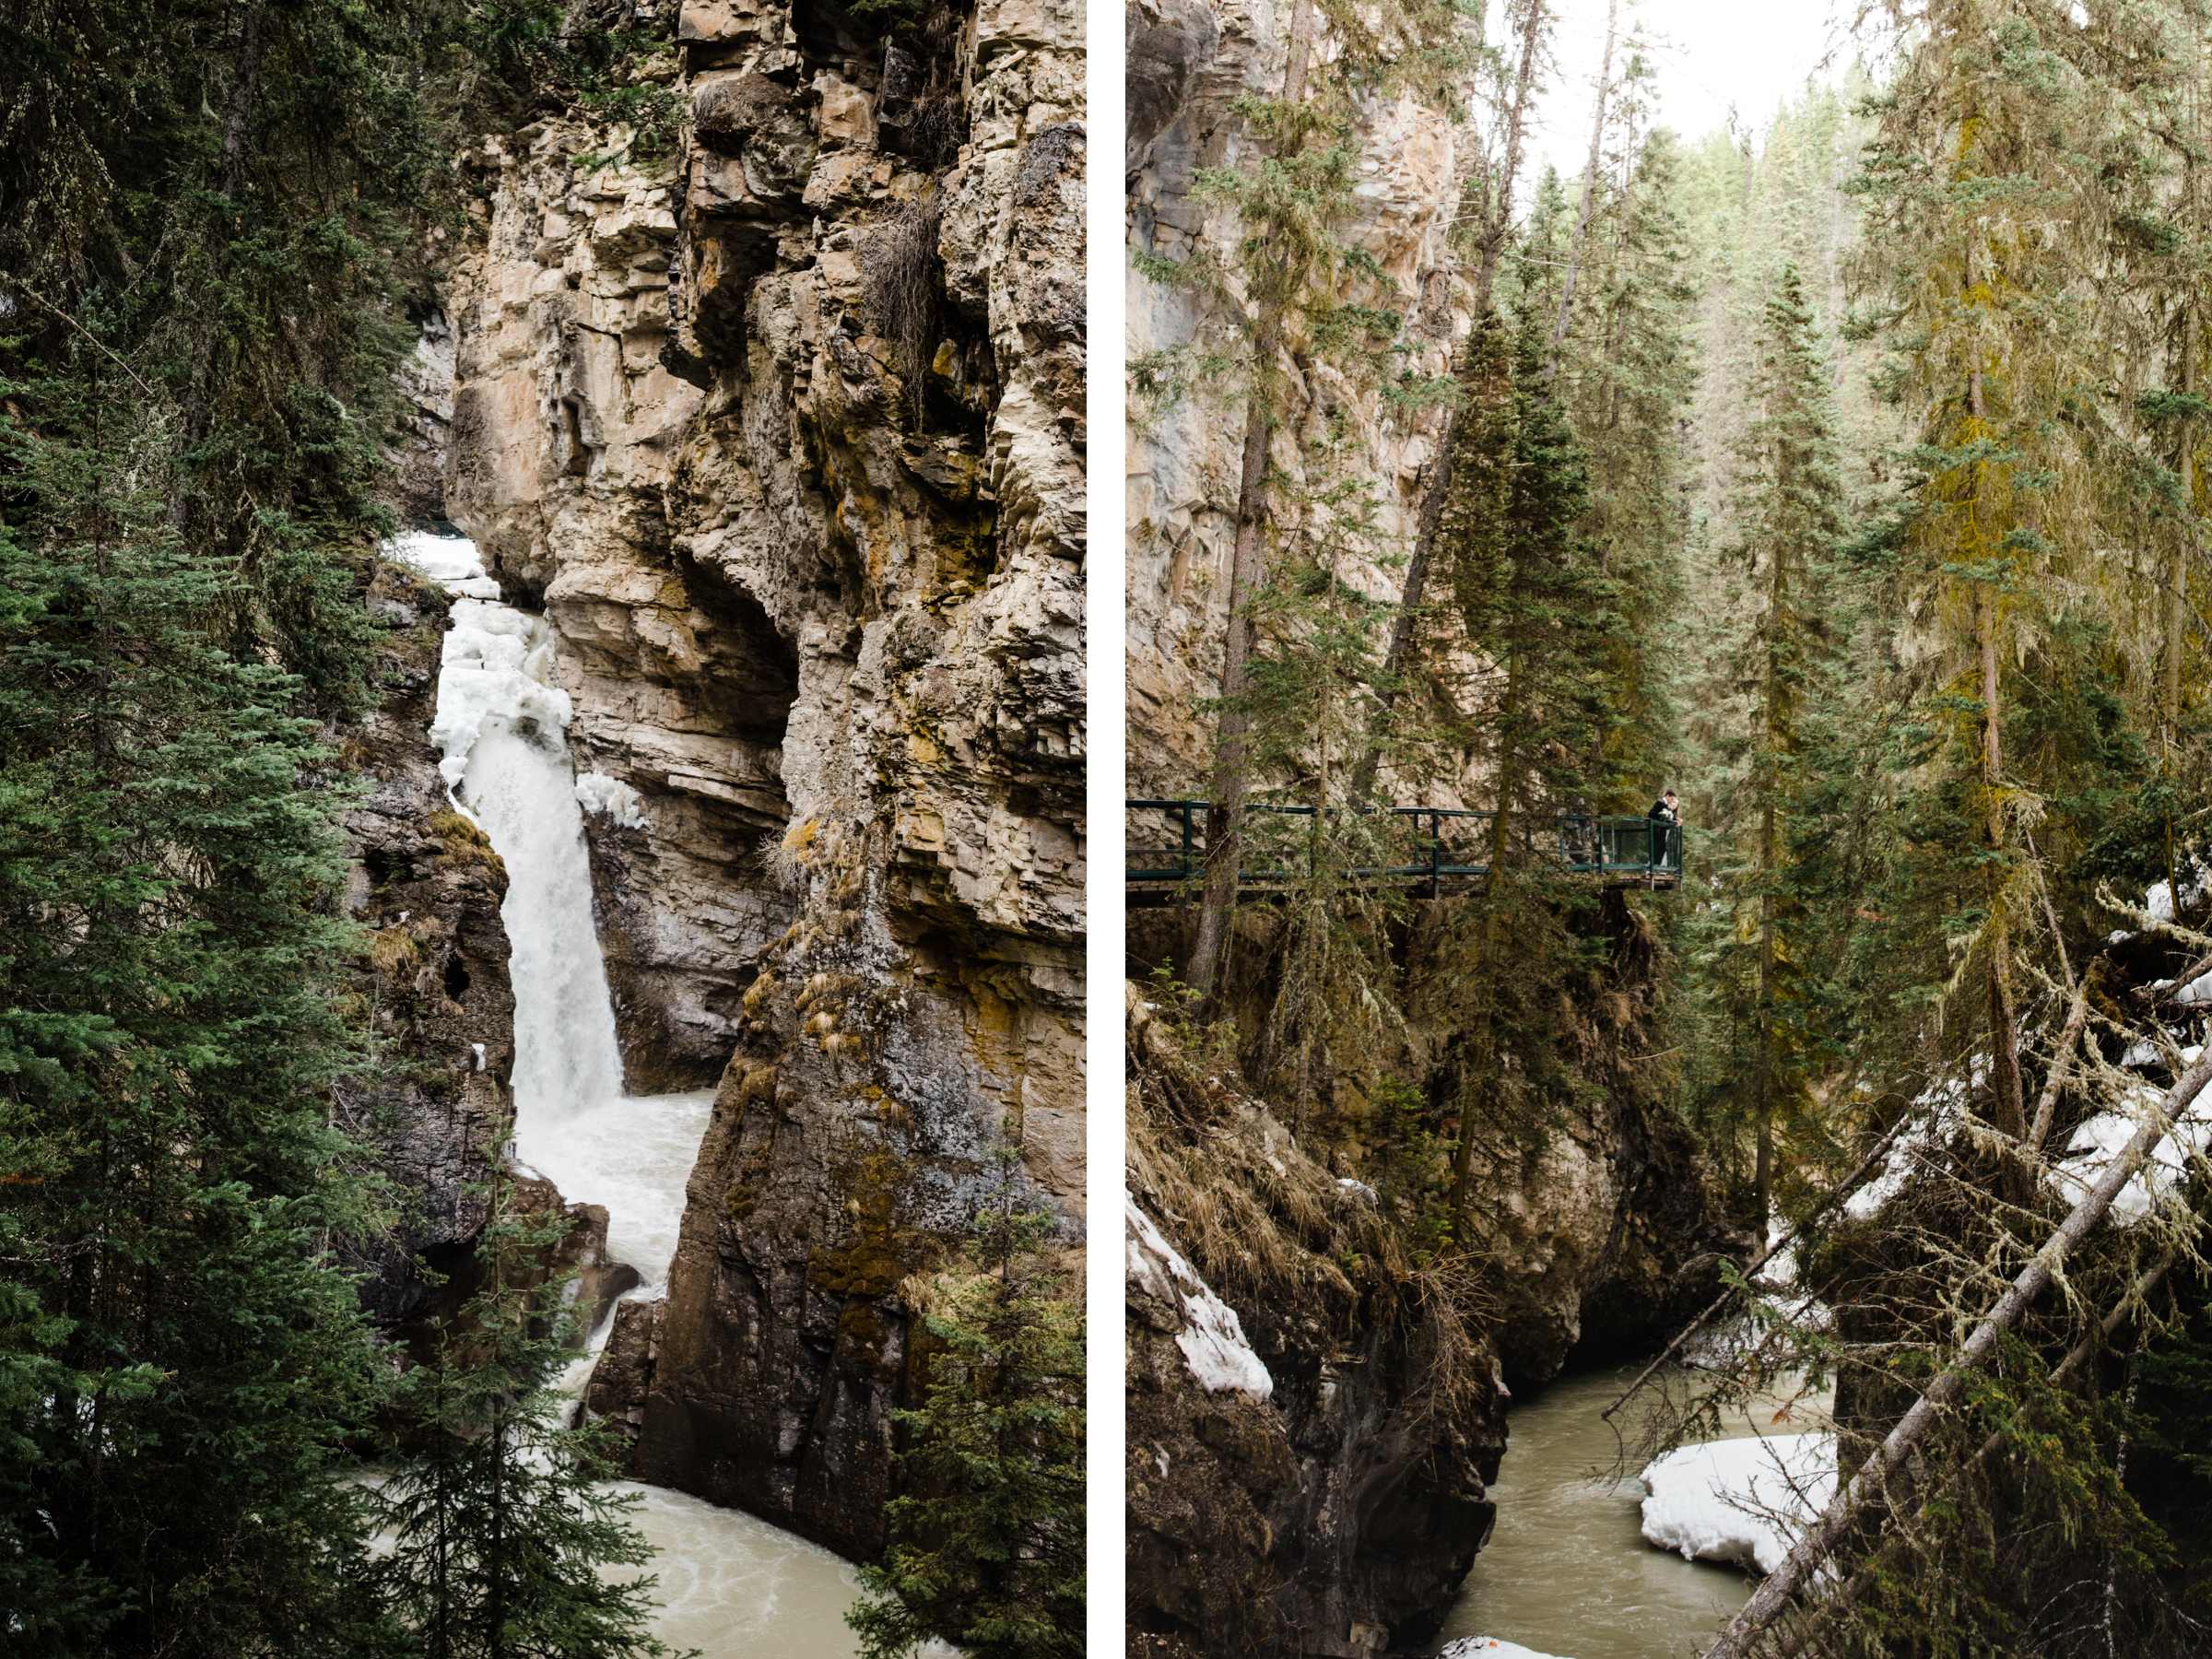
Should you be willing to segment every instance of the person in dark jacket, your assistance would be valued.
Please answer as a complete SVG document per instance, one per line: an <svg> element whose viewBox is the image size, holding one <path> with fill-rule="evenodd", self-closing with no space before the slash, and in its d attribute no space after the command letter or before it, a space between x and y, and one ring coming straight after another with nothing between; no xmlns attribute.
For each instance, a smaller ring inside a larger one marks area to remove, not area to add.
<svg viewBox="0 0 2212 1659"><path fill-rule="evenodd" d="M1651 853L1653 867L1662 869L1678 868L1680 845L1679 841L1680 812L1677 794L1670 788L1652 806L1647 816L1651 824Z"/></svg>

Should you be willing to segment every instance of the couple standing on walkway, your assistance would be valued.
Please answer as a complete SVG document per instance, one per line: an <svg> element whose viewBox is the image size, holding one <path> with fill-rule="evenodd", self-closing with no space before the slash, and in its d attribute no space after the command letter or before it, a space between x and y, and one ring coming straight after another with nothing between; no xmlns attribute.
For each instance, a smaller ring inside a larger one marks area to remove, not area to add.
<svg viewBox="0 0 2212 1659"><path fill-rule="evenodd" d="M1654 869L1679 868L1681 847L1680 835L1681 819L1678 796L1670 787L1651 807L1647 817L1650 826L1651 864Z"/></svg>

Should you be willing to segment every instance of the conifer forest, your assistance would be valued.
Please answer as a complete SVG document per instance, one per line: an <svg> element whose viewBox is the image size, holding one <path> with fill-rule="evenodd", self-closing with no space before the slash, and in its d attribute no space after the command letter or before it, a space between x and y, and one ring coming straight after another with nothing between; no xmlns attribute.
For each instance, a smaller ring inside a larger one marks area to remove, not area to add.
<svg viewBox="0 0 2212 1659"><path fill-rule="evenodd" d="M1820 19L1647 0L1289 0L1270 11L1159 1L1130 11L1128 225L1128 1651L1159 1655L2174 1656L2212 1653L2212 10L2194 0L1862 0Z"/></svg>

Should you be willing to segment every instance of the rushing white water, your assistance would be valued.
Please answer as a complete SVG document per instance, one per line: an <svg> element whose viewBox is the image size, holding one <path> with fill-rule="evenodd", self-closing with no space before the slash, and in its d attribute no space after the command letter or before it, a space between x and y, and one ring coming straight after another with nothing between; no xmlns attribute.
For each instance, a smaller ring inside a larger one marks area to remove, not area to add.
<svg viewBox="0 0 2212 1659"><path fill-rule="evenodd" d="M453 801L480 826L505 864L510 886L501 912L510 940L514 1007L514 1153L571 1201L602 1204L609 1213L608 1253L641 1274L635 1298L662 1295L677 1239L688 1176L711 1112L712 1093L626 1097L609 992L596 932L582 816L586 806L633 825L641 821L634 791L595 773L578 779L566 742L571 700L552 681L551 637L543 620L505 604L468 540L416 534L395 539L391 552L456 595L443 647L433 737ZM677 1649L697 1648L709 1659L848 1659L858 1648L842 1618L858 1587L852 1569L830 1552L751 1516L663 1488L640 1486L637 1524L653 1547L662 1611L655 1633ZM611 1318L566 1380L580 1392Z"/></svg>

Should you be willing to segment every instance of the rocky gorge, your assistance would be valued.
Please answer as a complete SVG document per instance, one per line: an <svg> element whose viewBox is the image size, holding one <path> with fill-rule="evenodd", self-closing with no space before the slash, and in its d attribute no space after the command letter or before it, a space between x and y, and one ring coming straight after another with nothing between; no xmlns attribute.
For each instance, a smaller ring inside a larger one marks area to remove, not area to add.
<svg viewBox="0 0 2212 1659"><path fill-rule="evenodd" d="M624 21L648 42L623 68L650 120L548 111L462 156L469 206L407 381L416 407L406 509L465 533L506 602L544 617L573 755L626 1093L715 1090L664 1295L623 1302L587 1399L627 1435L636 1477L751 1512L856 1558L879 1550L893 1482L891 1415L914 1385L911 1288L957 1250L1010 1149L1025 1200L1057 1216L1062 1249L1080 1251L1082 1176L1083 60L1079 10L1041 0L921 13L723 1L629 8ZM494 1112L502 1071L498 861L427 793L399 799L361 824L377 917L406 911L434 1043L489 1030L482 1054L460 1042L459 1101L411 1097L390 1136L400 1186L465 1157ZM471 1218L440 1196L418 1242L465 1250ZM393 745L427 725L418 699L387 710ZM446 886L421 895L392 875L410 856ZM408 787L436 784L435 760L420 747Z"/></svg>
<svg viewBox="0 0 2212 1659"><path fill-rule="evenodd" d="M1297 1105L1244 1094L1190 1046L1205 1041L1152 1001L1153 971L1182 959L1190 919L1160 911L1133 916L1130 1056L1133 1087L1128 1311L1131 1651L1173 1654L1231 1651L1332 1656L1425 1651L1493 1526L1513 1524L1488 1493L1512 1455L1508 1411L1563 1376L1649 1352L1693 1315L1721 1285L1723 1262L1749 1254L1692 1135L1634 1075L1657 990L1635 949L1647 936L1618 905L1607 923L1619 930L1615 976L1559 1033L1611 1087L1559 1112L1548 1133L1478 1159L1470 1255L1430 1260L1394 1204L1356 1176L1341 1147L1310 1147L1286 1119ZM1444 1088L1453 1029L1417 1023L1396 1065L1426 1087ZM1253 1387L1205 1365L1207 1299L1252 1357ZM1438 937L1441 905L1413 919L1408 971ZM1452 1311L1455 1303L1482 1310L1471 1326Z"/></svg>
<svg viewBox="0 0 2212 1659"><path fill-rule="evenodd" d="M1564 1374L1648 1351L1688 1316L1750 1242L1731 1221L1698 1140L1645 1071L1667 954L1652 922L1621 892L1606 894L1573 924L1594 970L1572 980L1551 1016L1563 1064L1592 1086L1547 1100L1541 1129L1498 1131L1473 1159L1465 1240L1439 1246L1366 1160L1385 1136L1322 1133L1302 1093L1246 1083L1284 979L1296 879L1236 911L1230 973L1194 1021L1175 982L1192 959L1196 911L1187 892L1130 920L1129 1504L1131 1653L1348 1655L1427 1652L1478 1550L1513 1518L1490 1494L1512 1457L1507 1411ZM1326 34L1335 17L1274 0L1147 0L1128 10L1128 303L1131 361L1139 367L1128 432L1128 795L1135 800L1204 796L1214 747L1241 495L1243 381L1180 366L1240 359L1259 305L1239 290L1245 225L1223 176L1264 165L1267 100L1282 97L1300 18ZM1404 384L1449 375L1470 321L1471 260L1455 230L1487 157L1479 124L1380 72L1330 112L1353 152L1336 221L1343 274L1312 310L1364 298L1394 316L1394 386L1350 372L1306 342L1282 350L1265 459L1272 548L1296 545L1304 515L1347 479L1364 487L1364 538L1330 569L1370 604L1394 606L1424 499L1442 465L1448 402L1394 395ZM1472 1110L1455 1079L1468 1036L1465 1008L1423 991L1451 973L1453 900L1417 894L1376 929L1406 1006L1376 1065L1445 1128ZM1403 787L1388 799L1470 806L1488 799L1483 762L1471 754ZM1298 773L1290 813L1329 787ZM1159 826L1131 814L1133 846Z"/></svg>

